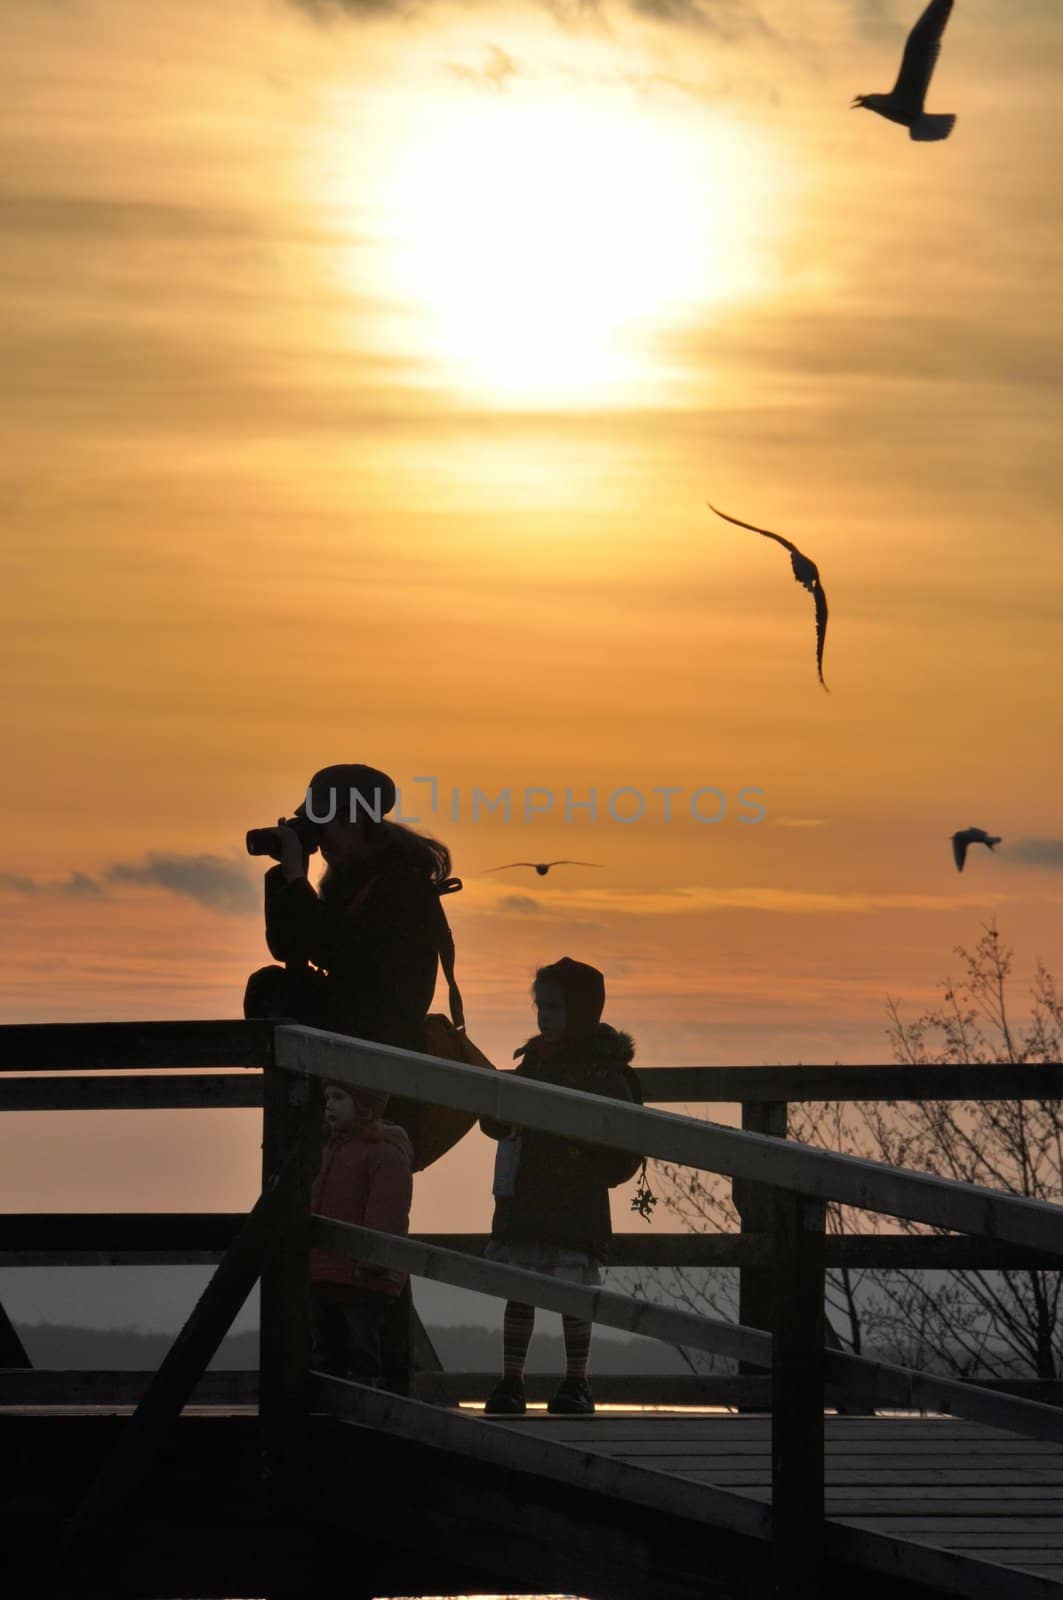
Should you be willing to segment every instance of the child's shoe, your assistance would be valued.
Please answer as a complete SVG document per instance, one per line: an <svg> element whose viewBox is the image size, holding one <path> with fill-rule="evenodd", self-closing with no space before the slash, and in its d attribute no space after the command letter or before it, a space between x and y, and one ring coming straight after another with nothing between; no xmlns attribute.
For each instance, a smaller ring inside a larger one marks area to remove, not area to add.
<svg viewBox="0 0 1063 1600"><path fill-rule="evenodd" d="M552 1415L589 1415L595 1413L595 1405L588 1382L584 1379L566 1377L562 1381L556 1393L549 1403L548 1410Z"/></svg>
<svg viewBox="0 0 1063 1600"><path fill-rule="evenodd" d="M526 1407L523 1383L519 1378L503 1377L496 1385L485 1404L485 1416L517 1416L526 1414Z"/></svg>

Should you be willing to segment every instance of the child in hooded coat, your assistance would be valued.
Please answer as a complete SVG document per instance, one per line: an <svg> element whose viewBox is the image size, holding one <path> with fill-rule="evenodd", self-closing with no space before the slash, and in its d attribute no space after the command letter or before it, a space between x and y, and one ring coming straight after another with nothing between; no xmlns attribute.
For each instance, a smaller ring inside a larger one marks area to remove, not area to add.
<svg viewBox="0 0 1063 1600"><path fill-rule="evenodd" d="M396 1234L407 1235L412 1191L413 1145L403 1127L381 1121L388 1095L350 1089L338 1082L325 1084L325 1140L321 1165L311 1191L311 1210L316 1214ZM323 1371L375 1387L381 1384L385 1353L381 1345L389 1314L407 1284L407 1273L360 1262L314 1247L309 1261L314 1366Z"/></svg>
<svg viewBox="0 0 1063 1600"><path fill-rule="evenodd" d="M523 1131L486 1118L479 1123L484 1134L499 1141L494 1183L495 1211L486 1258L584 1284L600 1286L612 1232L608 1190L631 1179L642 1164L640 1156L530 1130ZM630 1065L635 1050L632 1038L600 1021L605 1001L604 976L593 967L566 957L537 971L533 987L540 1032L517 1051L519 1076L641 1104L638 1080ZM503 1376L486 1403L487 1415L524 1414L523 1370L535 1320L535 1307L511 1301L505 1307L503 1338ZM593 1324L567 1315L563 1319L566 1374L548 1409L555 1414L591 1414L595 1408L586 1376Z"/></svg>

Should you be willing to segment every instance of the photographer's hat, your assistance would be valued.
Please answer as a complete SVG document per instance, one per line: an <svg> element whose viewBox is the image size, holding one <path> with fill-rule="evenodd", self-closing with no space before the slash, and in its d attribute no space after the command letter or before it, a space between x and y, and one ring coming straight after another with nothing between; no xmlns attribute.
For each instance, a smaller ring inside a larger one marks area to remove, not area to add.
<svg viewBox="0 0 1063 1600"><path fill-rule="evenodd" d="M396 800L396 788L392 779L380 770L361 764L339 764L322 769L312 777L307 788L307 796L294 811L296 815L308 815L307 800L310 804L311 820L323 820L335 815L345 821L368 816L377 821L394 808Z"/></svg>

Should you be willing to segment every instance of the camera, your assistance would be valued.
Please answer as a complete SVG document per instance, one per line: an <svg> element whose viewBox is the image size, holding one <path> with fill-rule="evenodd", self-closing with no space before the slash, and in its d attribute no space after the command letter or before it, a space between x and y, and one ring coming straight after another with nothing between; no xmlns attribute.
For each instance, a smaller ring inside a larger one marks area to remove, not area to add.
<svg viewBox="0 0 1063 1600"><path fill-rule="evenodd" d="M246 837L247 853L252 856L267 856L279 861L282 854L278 826L286 826L296 833L306 855L313 855L319 847L322 825L305 816L297 816L290 818L281 818L276 826L248 830Z"/></svg>

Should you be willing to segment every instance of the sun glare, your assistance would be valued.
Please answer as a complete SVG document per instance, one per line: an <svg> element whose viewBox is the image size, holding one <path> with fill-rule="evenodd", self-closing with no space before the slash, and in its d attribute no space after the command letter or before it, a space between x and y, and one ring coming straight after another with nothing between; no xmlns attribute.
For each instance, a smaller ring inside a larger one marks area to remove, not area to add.
<svg viewBox="0 0 1063 1600"><path fill-rule="evenodd" d="M517 403L594 402L633 391L653 376L653 334L699 310L764 289L763 224L773 214L767 163L739 134L703 116L683 128L625 108L515 102L508 97L486 106L440 108L421 116L381 182L379 197L389 295L399 297L414 320L420 354L441 363L452 386Z"/></svg>

